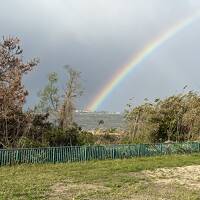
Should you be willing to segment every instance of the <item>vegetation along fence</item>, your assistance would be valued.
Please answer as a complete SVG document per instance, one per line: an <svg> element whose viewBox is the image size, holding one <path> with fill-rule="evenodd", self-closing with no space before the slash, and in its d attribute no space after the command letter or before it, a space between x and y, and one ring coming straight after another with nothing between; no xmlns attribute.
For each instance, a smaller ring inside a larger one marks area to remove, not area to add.
<svg viewBox="0 0 200 200"><path fill-rule="evenodd" d="M152 156L172 154L179 154L200 152L200 143L194 142L184 143L160 144L144 144L122 145L116 145L94 146L77 146L59 147L35 148L13 149L0 149L0 166L17 164L26 163L48 163L71 162L77 162L93 160L118 159L137 157L144 156Z"/></svg>

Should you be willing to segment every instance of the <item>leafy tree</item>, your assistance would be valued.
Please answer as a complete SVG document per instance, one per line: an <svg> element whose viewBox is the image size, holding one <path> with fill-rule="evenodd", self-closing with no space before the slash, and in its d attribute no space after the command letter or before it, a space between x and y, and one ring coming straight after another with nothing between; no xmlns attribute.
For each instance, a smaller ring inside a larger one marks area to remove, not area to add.
<svg viewBox="0 0 200 200"><path fill-rule="evenodd" d="M42 112L45 112L50 113L58 110L59 102L59 96L58 92L59 92L57 85L56 85L58 81L58 77L57 73L53 72L48 75L48 83L43 90L41 90L38 94L39 98L40 96L40 101L37 107L35 108Z"/></svg>
<svg viewBox="0 0 200 200"><path fill-rule="evenodd" d="M57 85L58 81L58 75L54 72L48 75L48 84L39 93L40 100L38 105L36 106L35 111L42 113L48 113L50 117L49 119L53 122L54 128L49 132L49 136L47 136L50 146L72 145L83 143L83 141L79 141L79 137L81 133L81 138L85 138L87 140L84 136L79 128L74 122L73 116L75 109L75 102L76 98L82 94L80 83L80 73L66 66L68 79L67 80L66 85L63 94L59 89Z"/></svg>
<svg viewBox="0 0 200 200"><path fill-rule="evenodd" d="M73 114L75 107L75 99L82 94L79 81L80 73L70 68L67 68L68 79L63 96L57 87L58 77L56 73L49 74L48 79L48 84L39 92L40 102L33 111L24 111L23 107L25 103L28 92L22 83L23 76L30 71L40 62L36 58L26 63L22 59L22 55L23 51L20 45L20 42L18 38L5 38L0 44L0 148L27 147L75 145L91 142L90 134L81 130L77 125L73 123ZM52 119L58 121L58 123L51 123Z"/></svg>
<svg viewBox="0 0 200 200"><path fill-rule="evenodd" d="M69 128L73 126L74 120L73 121L73 116L75 109L75 102L76 98L80 96L82 93L80 83L80 73L72 69L73 68L66 67L67 71L67 76L68 76L66 85L63 95L62 93L59 89L57 85L58 81L58 75L54 72L48 75L48 82L47 86L43 87L45 88L39 92L40 101L38 105L36 107L36 111L38 111L44 113L49 113L52 118L57 121L60 127L64 130Z"/></svg>
<svg viewBox="0 0 200 200"><path fill-rule="evenodd" d="M190 92L186 94L181 94L169 97L163 100L158 99L157 98L153 104L147 103L137 107L133 108L131 107L126 113L126 119L128 126L128 130L130 134L130 138L134 141L139 139L140 141L147 142L159 142L168 140L175 141L180 141L200 139L200 114L200 96L196 93Z"/></svg>
<svg viewBox="0 0 200 200"><path fill-rule="evenodd" d="M35 112L40 113L48 113L49 115L49 119L56 124L58 120L60 101L59 90L57 85L58 81L58 77L57 73L53 72L48 75L48 83L44 88L44 89L39 91L38 95L40 99L39 103L35 107Z"/></svg>
<svg viewBox="0 0 200 200"><path fill-rule="evenodd" d="M23 136L19 138L17 145L19 147L25 147L27 148L34 147L49 146L48 136L50 131L54 128L52 124L48 121L48 114L36 114L32 112L33 113L28 113L32 116L30 118L31 120L28 126L25 126L29 129L25 131L24 132Z"/></svg>
<svg viewBox="0 0 200 200"><path fill-rule="evenodd" d="M24 128L25 124L29 121L29 117L24 114L22 109L25 102L28 92L24 87L22 83L22 79L24 75L28 72L32 70L32 68L38 64L38 59L33 59L26 63L23 62L22 57L22 53L23 51L20 45L20 42L18 38L4 38L0 43L0 142L3 147L11 147L16 145L16 138L19 138L23 133L22 129Z"/></svg>

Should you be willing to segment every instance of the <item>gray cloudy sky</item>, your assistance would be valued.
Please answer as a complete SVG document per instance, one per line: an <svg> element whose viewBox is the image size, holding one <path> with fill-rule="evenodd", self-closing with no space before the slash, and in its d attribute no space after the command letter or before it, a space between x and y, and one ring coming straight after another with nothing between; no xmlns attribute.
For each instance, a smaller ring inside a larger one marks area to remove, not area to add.
<svg viewBox="0 0 200 200"><path fill-rule="evenodd" d="M37 92L43 87L47 80L47 73L54 71L59 73L63 81L64 79L63 70L62 66L67 64L82 72L82 84L84 88L84 94L78 103L78 107L82 108L88 104L91 100L113 75L113 73L129 60L134 54L145 46L152 39L172 25L176 22L188 16L192 15L196 10L200 10L200 0L0 0L0 37L5 36L18 36L22 41L24 49L24 58L40 57L40 65L25 78L25 83L31 93L27 101L28 105L33 105L37 100ZM140 104L146 96L150 99L161 97L180 92L185 85L189 85L189 89L199 90L200 86L199 76L200 72L200 44L199 40L200 30L200 19L181 32L156 51L137 68L113 91L100 107L99 110L122 111L131 97L135 97L135 102Z"/></svg>

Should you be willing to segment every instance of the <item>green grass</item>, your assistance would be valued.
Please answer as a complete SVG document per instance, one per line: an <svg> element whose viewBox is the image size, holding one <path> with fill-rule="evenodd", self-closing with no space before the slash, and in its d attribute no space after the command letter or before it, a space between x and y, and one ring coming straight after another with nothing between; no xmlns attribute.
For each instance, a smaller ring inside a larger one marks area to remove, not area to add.
<svg viewBox="0 0 200 200"><path fill-rule="evenodd" d="M0 200L16 200L59 199L63 200L66 199L107 199L111 200L118 199L157 199L161 198L165 199L200 199L200 191L184 188L178 184L166 185L161 185L157 184L140 172L143 170L153 170L157 168L193 165L200 165L200 154L192 154L194 155L165 156L161 157L141 158L118 160L93 161L82 163L56 164L21 165L9 167L0 167Z"/></svg>

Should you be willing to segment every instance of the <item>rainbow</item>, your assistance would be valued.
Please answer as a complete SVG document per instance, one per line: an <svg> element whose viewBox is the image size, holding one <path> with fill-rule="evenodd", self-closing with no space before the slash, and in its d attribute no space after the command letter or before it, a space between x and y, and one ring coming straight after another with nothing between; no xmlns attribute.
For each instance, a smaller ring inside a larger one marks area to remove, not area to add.
<svg viewBox="0 0 200 200"><path fill-rule="evenodd" d="M100 91L89 104L86 108L87 111L96 111L99 107L105 100L110 93L117 87L122 80L126 78L126 77L134 68L140 64L149 56L162 45L177 34L178 33L190 25L196 20L200 17L200 12L196 12L196 13L176 23L172 26L166 31L161 34L149 43L140 51L130 59L130 61L119 69L117 71L107 84L103 87Z"/></svg>

